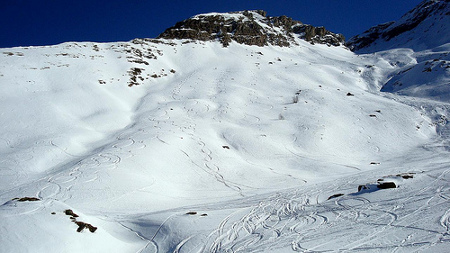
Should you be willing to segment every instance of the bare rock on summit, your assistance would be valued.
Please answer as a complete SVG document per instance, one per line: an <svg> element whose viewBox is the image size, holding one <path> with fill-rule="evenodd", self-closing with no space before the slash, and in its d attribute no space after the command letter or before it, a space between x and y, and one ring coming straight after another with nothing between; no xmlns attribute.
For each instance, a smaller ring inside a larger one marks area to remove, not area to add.
<svg viewBox="0 0 450 253"><path fill-rule="evenodd" d="M182 39L206 41L218 41L226 47L232 40L241 44L263 46L270 45L286 47L296 44L295 37L314 43L326 44L330 46L339 46L343 44L345 40L343 35L330 32L323 27L315 27L310 25L306 25L287 16L273 17L267 16L266 12L261 10L255 11L246 11L226 13L217 13L201 14L177 23L158 36L158 38L167 39Z"/></svg>

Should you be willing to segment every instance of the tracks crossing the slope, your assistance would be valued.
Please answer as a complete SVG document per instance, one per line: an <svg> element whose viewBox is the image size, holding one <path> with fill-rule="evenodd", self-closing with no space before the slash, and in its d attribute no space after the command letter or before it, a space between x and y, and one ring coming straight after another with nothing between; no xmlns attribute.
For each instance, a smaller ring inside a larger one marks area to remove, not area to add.
<svg viewBox="0 0 450 253"><path fill-rule="evenodd" d="M252 207L247 213L240 216L236 214L224 219L217 230L211 235L206 252L245 252L276 251L277 247L284 248L291 244L292 251L336 251L355 252L369 250L428 250L436 246L450 242L450 209L448 209L449 200L446 196L450 190L450 187L434 186L446 184L441 180L447 178L447 171L442 171L435 181L429 183L434 187L427 187L422 189L414 195L405 194L396 194L391 198L370 200L362 196L350 195L312 205L311 200L317 199L312 195L281 193ZM418 223L418 218L428 214L430 212L443 212L436 224ZM328 234L327 238L340 238L331 240L322 240L318 237L324 233ZM379 245L380 240L384 241L383 246ZM442 229L438 228L434 225L439 225Z"/></svg>

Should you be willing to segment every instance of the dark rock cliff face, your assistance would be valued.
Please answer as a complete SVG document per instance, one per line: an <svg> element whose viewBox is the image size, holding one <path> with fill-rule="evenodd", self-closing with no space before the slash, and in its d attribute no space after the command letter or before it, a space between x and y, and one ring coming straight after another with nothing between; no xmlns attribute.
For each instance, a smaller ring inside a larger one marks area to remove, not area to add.
<svg viewBox="0 0 450 253"><path fill-rule="evenodd" d="M422 29L426 32L434 30L433 26L438 22L442 23L443 17L450 15L450 0L425 0L416 7L404 15L403 15L401 19L395 22L390 22L373 27L361 34L351 38L346 44L351 50L356 51L366 48L376 43L384 42L388 42L399 36L406 34L422 24L427 28ZM418 31L419 36L427 37L427 34ZM447 34L442 34L442 36L447 36ZM412 36L417 38L417 35Z"/></svg>
<svg viewBox="0 0 450 253"><path fill-rule="evenodd" d="M326 44L330 46L338 46L344 44L345 38L340 34L336 34L329 31L322 27L314 27L310 25L306 25L285 16L275 17L271 17L267 16L265 11L246 11L230 13L215 13L198 15L178 23L168 29L158 36L158 38L165 39L183 39L207 41L211 41L215 40L221 42L226 48L232 40L241 44L262 46L271 45L286 47L296 44L295 37L314 43Z"/></svg>

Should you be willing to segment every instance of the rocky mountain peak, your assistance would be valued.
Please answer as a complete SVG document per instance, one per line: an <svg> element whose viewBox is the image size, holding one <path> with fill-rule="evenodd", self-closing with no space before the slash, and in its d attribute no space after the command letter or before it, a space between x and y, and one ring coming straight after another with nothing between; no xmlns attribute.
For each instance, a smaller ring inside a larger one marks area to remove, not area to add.
<svg viewBox="0 0 450 253"><path fill-rule="evenodd" d="M399 21L385 23L371 28L360 35L351 38L346 44L351 50L369 52L401 47L407 47L416 50L422 50L435 47L450 42L447 34L450 34L450 0L425 0L416 7L401 17Z"/></svg>
<svg viewBox="0 0 450 253"><path fill-rule="evenodd" d="M167 39L182 39L208 41L219 41L226 48L232 40L241 44L263 46L271 45L285 47L297 44L296 39L302 39L314 44L315 43L326 44L330 46L338 46L343 44L345 40L343 35L330 32L323 27L316 27L304 24L289 17L285 16L273 17L267 16L266 12L262 10L257 10L253 11L246 11L223 13L211 13L198 15L177 23L158 36L158 38Z"/></svg>

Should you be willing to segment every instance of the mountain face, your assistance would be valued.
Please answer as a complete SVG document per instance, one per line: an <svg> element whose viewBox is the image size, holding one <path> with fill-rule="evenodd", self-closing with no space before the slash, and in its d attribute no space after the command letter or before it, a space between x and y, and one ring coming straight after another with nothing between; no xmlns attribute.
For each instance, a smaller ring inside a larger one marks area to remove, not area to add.
<svg viewBox="0 0 450 253"><path fill-rule="evenodd" d="M241 44L263 46L270 45L286 47L292 45L297 45L293 37L297 37L303 39L311 43L316 43L337 46L342 45L346 39L342 35L330 32L323 27L316 27L304 24L286 16L274 17L267 16L265 11L247 11L227 13L214 13L198 15L178 23L158 36L158 38L167 39L182 39L208 41L220 41L224 47L229 45L232 40Z"/></svg>
<svg viewBox="0 0 450 253"><path fill-rule="evenodd" d="M449 33L438 33L447 29L446 1L427 1L398 21L372 29L375 38L358 51L381 49L368 54L356 54L343 45L343 37L284 17L267 17L263 11L197 15L170 28L157 39L138 39L128 42L103 43L75 42L43 47L0 48L0 248L0 252L91 252L210 253L233 252L448 252L450 241L450 123L450 56Z"/></svg>
<svg viewBox="0 0 450 253"><path fill-rule="evenodd" d="M450 102L450 36L450 0L425 0L415 8L404 15L400 20L376 26L363 33L350 39L346 44L350 49L359 53L370 53L374 52L392 60L393 71L381 86L376 88L384 92L390 92L413 97L430 98L436 100Z"/></svg>
<svg viewBox="0 0 450 253"><path fill-rule="evenodd" d="M415 8L404 15L400 20L379 25L371 28L362 34L351 38L346 44L351 50L363 53L367 53L396 48L409 48L418 51L433 48L450 42L448 35L450 32L450 0L425 0Z"/></svg>

